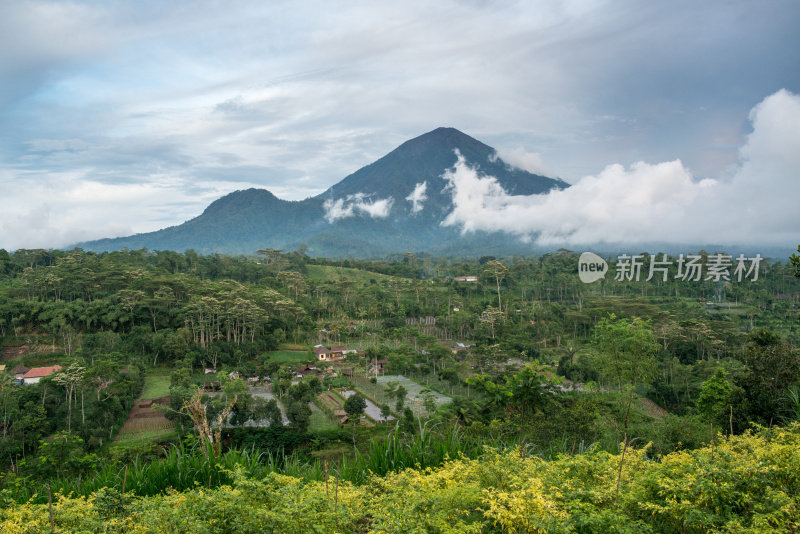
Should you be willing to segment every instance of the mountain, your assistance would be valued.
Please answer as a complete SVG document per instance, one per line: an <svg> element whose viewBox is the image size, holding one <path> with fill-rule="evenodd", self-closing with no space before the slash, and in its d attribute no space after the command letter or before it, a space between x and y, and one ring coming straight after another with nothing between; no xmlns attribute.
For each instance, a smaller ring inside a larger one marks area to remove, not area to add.
<svg viewBox="0 0 800 534"><path fill-rule="evenodd" d="M318 197L327 199L338 198L359 194L372 194L374 198L392 197L401 205L395 205L400 213L410 214L412 204L404 200L418 183L426 183L426 200L422 212L445 216L452 207L451 196L444 189L448 182L441 176L446 169L453 167L457 160L456 151L460 152L467 162L484 174L497 177L499 182L508 193L516 195L526 195L544 193L555 187L567 187L565 182L512 168L496 157L495 149L455 129L442 127L408 141L382 158L346 177Z"/></svg>
<svg viewBox="0 0 800 534"><path fill-rule="evenodd" d="M512 168L496 156L493 148L453 128L438 128L402 144L385 156L349 175L320 195L301 201L284 201L263 188L232 192L210 204L201 215L182 224L153 232L76 244L83 249L98 251L147 248L153 250L194 250L201 253L252 253L262 248L295 249L305 243L313 255L337 257L351 255L355 257L374 257L394 252L415 251L462 255L531 252L530 245L524 245L516 238L502 234L472 233L463 237L457 228L440 226L441 222L452 209L452 196L442 175L456 163L459 154L481 174L494 176L507 193L519 195L531 195L569 186L564 182Z"/></svg>

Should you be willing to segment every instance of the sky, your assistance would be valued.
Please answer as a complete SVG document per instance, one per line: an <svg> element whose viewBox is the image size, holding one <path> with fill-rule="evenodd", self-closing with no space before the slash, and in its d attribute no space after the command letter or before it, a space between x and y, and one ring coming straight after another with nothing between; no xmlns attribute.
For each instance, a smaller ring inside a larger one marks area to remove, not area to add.
<svg viewBox="0 0 800 534"><path fill-rule="evenodd" d="M149 231L180 223L198 215L214 199L240 188L264 187L283 199L297 200L317 194L410 139L441 126L452 126L496 148L506 163L568 181L573 187L536 198L510 197L462 162L448 174L455 204L445 223L469 229L498 229L547 244L618 240L709 238L782 244L800 240L797 210L800 143L800 4L794 0L734 1L536 1L344 2L87 0L74 2L9 0L0 3L0 249L63 247L83 240ZM413 199L394 199L422 207L423 189Z"/></svg>

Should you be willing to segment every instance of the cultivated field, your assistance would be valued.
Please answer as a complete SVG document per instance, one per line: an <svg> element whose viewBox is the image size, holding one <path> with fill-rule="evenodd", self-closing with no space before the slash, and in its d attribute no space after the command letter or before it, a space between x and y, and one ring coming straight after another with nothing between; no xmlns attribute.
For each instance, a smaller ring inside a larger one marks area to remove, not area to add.
<svg viewBox="0 0 800 534"><path fill-rule="evenodd" d="M126 420L115 441L118 445L152 441L167 439L175 435L174 424L165 417L162 411L153 409L153 404L169 405L169 396L156 399L138 399L130 411Z"/></svg>
<svg viewBox="0 0 800 534"><path fill-rule="evenodd" d="M157 375L148 375L145 380L145 384L139 399L143 400L158 399L169 396L170 376L168 375Z"/></svg>
<svg viewBox="0 0 800 534"><path fill-rule="evenodd" d="M367 405L364 411L364 413L372 419L377 422L386 422L396 419L390 415L388 417L384 418L381 413L381 409L369 399L365 397L366 405ZM341 391L341 395L347 399L357 392L350 390Z"/></svg>
<svg viewBox="0 0 800 534"><path fill-rule="evenodd" d="M166 375L150 374L145 379L145 384L140 397L136 400L115 440L116 445L132 446L170 439L176 435L174 424L165 417L163 411L154 409L153 405L169 405L169 391L170 377Z"/></svg>
<svg viewBox="0 0 800 534"><path fill-rule="evenodd" d="M340 396L332 392L328 391L319 394L318 397L324 406L328 408L333 411L343 409L344 402Z"/></svg>
<svg viewBox="0 0 800 534"><path fill-rule="evenodd" d="M312 413L310 418L309 427L309 431L319 431L334 430L339 428L339 424L328 416L313 403L309 403Z"/></svg>
<svg viewBox="0 0 800 534"><path fill-rule="evenodd" d="M451 398L431 390L420 384L402 375L384 375L377 378L377 383L373 384L367 379L363 377L355 377L354 380L360 389L380 403L387 403L394 411L395 403L395 399L388 396L384 390L385 386L390 382L395 382L401 385L406 389L407 393L405 404L409 407L418 415L422 415L427 413L423 404L423 391L429 391L438 407L451 401Z"/></svg>

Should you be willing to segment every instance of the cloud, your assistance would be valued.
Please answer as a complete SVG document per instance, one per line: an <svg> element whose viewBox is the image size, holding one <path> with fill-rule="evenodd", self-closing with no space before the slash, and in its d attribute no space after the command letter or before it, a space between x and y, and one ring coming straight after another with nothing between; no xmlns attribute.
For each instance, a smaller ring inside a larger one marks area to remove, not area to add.
<svg viewBox="0 0 800 534"><path fill-rule="evenodd" d="M494 155L493 161L500 159L510 167L526 171L535 174L546 176L552 176L553 173L548 169L544 165L541 154L537 152L528 152L523 147L510 150L497 149Z"/></svg>
<svg viewBox="0 0 800 534"><path fill-rule="evenodd" d="M753 130L739 151L740 162L724 179L697 179L680 160L651 164L640 161L627 168L619 164L610 165L597 175L584 177L568 189L552 191L544 195L521 196L508 195L494 177L480 175L459 155L456 165L444 174L455 206L442 223L446 226L460 226L463 232L479 230L508 232L544 245L661 242L665 243L774 244L792 244L796 241L800 217L797 201L800 196L800 180L796 171L800 166L800 97L784 89L762 100L750 113Z"/></svg>
<svg viewBox="0 0 800 534"><path fill-rule="evenodd" d="M427 182L423 182L421 183L417 183L414 189L405 199L412 203L412 213L416 213L420 212L423 208L423 203L428 199L426 192L427 186Z"/></svg>
<svg viewBox="0 0 800 534"><path fill-rule="evenodd" d="M11 251L20 248L54 248L83 241L107 237L119 237L133 234L131 227L109 222L100 226L91 227L91 222L81 226L80 222L88 223L80 213L73 213L71 217L66 218L58 217L57 222L52 215L54 210L49 204L43 203L13 218L0 220L0 236ZM59 224L67 219L71 224L67 227Z"/></svg>
<svg viewBox="0 0 800 534"><path fill-rule="evenodd" d="M436 2L268 3L251 0L175 0L171 2L99 2L91 0L0 2L0 175L12 174L0 187L0 220L7 222L46 203L55 229L71 224L82 204L67 206L49 191L62 191L61 184L41 189L30 182L68 173L108 184L141 184L158 189L168 176L171 191L129 209L120 201L109 215L120 226L143 232L152 228L151 213L168 214L173 196L190 203L196 181L234 180L268 188L283 198L298 200L322 191L411 138L442 125L453 125L495 148L527 146L542 155L548 169L572 183L612 162L669 161L678 157L698 175L715 176L738 158L735 148L743 144L742 119L753 104L777 87L800 88L799 51L796 34L800 5L792 0L776 0L769 10L755 3L722 0L688 3L677 9L667 3L636 3L629 0L502 2L447 0ZM540 161L519 149L500 153L514 165L535 170ZM185 219L186 207L164 222L173 225ZM224 194L233 190L234 184L204 186ZM98 215L87 227L104 228L107 219ZM191 213L201 213L205 199L196 198Z"/></svg>
<svg viewBox="0 0 800 534"><path fill-rule="evenodd" d="M352 217L358 214L364 214L374 218L386 218L389 214L394 201L392 197L381 199L370 200L368 195L362 193L358 193L353 195L348 195L344 198L326 200L323 204L325 211L325 217L330 224L337 220Z"/></svg>
<svg viewBox="0 0 800 534"><path fill-rule="evenodd" d="M0 170L0 235L0 248L11 250L22 248L54 248L67 246L83 241L109 237L116 237L157 230L195 217L212 201L231 191L253 187L252 183L195 181L188 187L184 180L166 175L152 175L147 183L120 183L112 184L90 179L78 172L60 172L44 174L26 173L12 173ZM38 202L31 204L28 198L36 198Z"/></svg>

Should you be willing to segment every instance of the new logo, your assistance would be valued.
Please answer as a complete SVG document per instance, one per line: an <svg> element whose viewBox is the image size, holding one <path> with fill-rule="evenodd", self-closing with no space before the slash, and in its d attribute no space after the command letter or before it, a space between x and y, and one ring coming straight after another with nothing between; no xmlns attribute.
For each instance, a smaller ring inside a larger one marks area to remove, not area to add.
<svg viewBox="0 0 800 534"><path fill-rule="evenodd" d="M592 252L585 252L580 255L578 268L580 280L585 283L591 283L604 278L608 270L608 264L603 258Z"/></svg>

